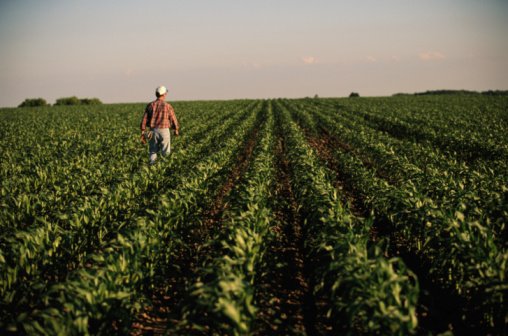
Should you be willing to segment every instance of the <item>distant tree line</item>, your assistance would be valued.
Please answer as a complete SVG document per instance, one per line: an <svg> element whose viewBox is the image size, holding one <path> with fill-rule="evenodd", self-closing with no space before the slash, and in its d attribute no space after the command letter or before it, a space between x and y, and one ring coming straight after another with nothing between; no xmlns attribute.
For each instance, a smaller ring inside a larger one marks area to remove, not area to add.
<svg viewBox="0 0 508 336"><path fill-rule="evenodd" d="M356 98L360 97L360 94L357 92L351 92L349 96L351 98ZM319 95L317 94L315 94L313 98L315 99L319 99ZM312 99L308 96L306 96L305 99Z"/></svg>
<svg viewBox="0 0 508 336"><path fill-rule="evenodd" d="M31 99L26 99L17 107L38 107L49 106L45 99L41 98L33 98Z"/></svg>
<svg viewBox="0 0 508 336"><path fill-rule="evenodd" d="M103 103L97 98L83 98L81 99L75 96L70 97L66 97L57 99L54 106L77 105L99 105ZM45 99L41 98L27 98L17 107L39 107L50 106Z"/></svg>
<svg viewBox="0 0 508 336"><path fill-rule="evenodd" d="M71 96L73 97L68 97L56 99L55 106L64 105L98 105L103 103L97 98L86 98L80 99L75 96Z"/></svg>
<svg viewBox="0 0 508 336"><path fill-rule="evenodd" d="M420 95L475 95L496 96L504 96L508 95L508 90L491 90L485 91L479 92L481 91L459 90L430 90L423 92L418 92L410 94L411 93L397 93L392 96L397 96Z"/></svg>

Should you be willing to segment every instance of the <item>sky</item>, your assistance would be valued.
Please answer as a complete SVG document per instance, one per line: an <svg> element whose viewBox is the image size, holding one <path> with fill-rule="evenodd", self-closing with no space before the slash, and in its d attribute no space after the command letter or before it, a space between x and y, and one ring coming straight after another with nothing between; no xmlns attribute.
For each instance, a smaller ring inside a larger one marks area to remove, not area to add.
<svg viewBox="0 0 508 336"><path fill-rule="evenodd" d="M98 98L106 103L145 102L153 100L156 86L164 85L169 89L168 101L187 100L254 98L341 97L357 91L361 96L385 96L401 92L409 93L438 89L464 89L469 90L508 89L508 0L318 0L312 1L290 0L216 0L210 1L142 0L0 0L0 106L17 106L26 98L45 98L50 104L60 97Z"/></svg>

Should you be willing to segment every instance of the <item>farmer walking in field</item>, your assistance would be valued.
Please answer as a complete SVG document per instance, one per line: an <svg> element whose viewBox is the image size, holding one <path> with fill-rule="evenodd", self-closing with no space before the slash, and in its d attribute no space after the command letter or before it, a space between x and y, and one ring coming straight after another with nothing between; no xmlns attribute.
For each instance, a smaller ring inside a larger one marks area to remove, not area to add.
<svg viewBox="0 0 508 336"><path fill-rule="evenodd" d="M141 141L145 144L148 139L149 145L149 156L150 164L154 164L157 158L157 154L160 150L163 157L170 154L170 130L171 128L175 130L175 136L179 136L179 125L173 108L169 103L165 101L167 93L167 89L163 86L159 86L155 92L157 99L147 105L140 125L141 131Z"/></svg>

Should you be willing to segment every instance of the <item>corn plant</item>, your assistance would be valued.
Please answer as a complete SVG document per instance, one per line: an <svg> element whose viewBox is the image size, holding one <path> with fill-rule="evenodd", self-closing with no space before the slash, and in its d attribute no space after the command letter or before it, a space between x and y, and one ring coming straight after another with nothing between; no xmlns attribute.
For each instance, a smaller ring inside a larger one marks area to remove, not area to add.
<svg viewBox="0 0 508 336"><path fill-rule="evenodd" d="M212 241L222 246L221 251L200 270L201 276L193 286L191 296L193 300L187 305L185 314L187 323L181 326L217 334L245 335L251 333L257 310L254 300L256 289L256 281L265 266L264 256L272 235L269 229L273 218L269 202L274 181L273 126L274 121L270 107L264 116L266 120L258 134L260 140L254 151L251 163L241 182L232 193L231 208L223 214L222 227Z"/></svg>
<svg viewBox="0 0 508 336"><path fill-rule="evenodd" d="M288 110L282 107L279 111L285 137L289 160L293 169L293 185L297 199L300 203L302 214L306 221L304 229L307 238L305 242L310 256L318 259L323 265L316 270L316 293L321 292L327 298L328 314L334 321L340 321L335 327L348 333L357 333L406 334L415 332L417 326L416 309L418 294L418 286L415 275L407 269L401 259L397 258L386 260L377 246L371 253L367 247L369 236L369 223L355 216L341 202L336 190L330 181L330 175L321 164L295 123L290 119Z"/></svg>

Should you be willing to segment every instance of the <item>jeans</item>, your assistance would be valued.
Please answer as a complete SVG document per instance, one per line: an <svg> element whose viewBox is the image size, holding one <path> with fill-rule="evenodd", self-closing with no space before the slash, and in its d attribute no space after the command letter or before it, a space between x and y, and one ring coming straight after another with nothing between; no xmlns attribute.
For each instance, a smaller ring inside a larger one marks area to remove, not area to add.
<svg viewBox="0 0 508 336"><path fill-rule="evenodd" d="M170 132L169 128L158 129L158 128L152 129L153 133L153 137L149 142L149 155L150 163L152 164L156 162L158 152L161 151L162 157L170 155Z"/></svg>

